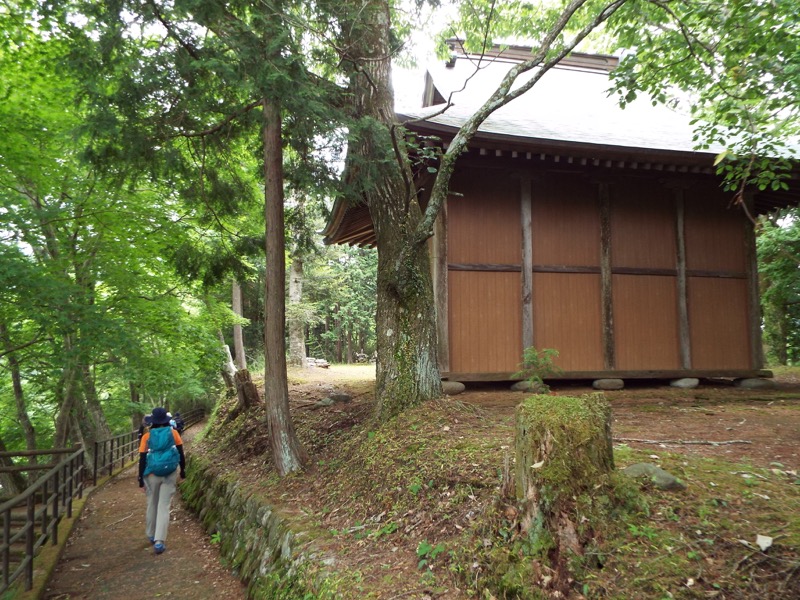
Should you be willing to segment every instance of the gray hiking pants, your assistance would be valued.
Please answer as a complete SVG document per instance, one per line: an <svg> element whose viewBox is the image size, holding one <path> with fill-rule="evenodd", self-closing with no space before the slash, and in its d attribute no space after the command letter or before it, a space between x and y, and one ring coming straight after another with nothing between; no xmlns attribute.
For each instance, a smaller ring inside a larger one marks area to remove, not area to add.
<svg viewBox="0 0 800 600"><path fill-rule="evenodd" d="M164 477L151 474L145 476L144 480L147 498L146 523L146 536L157 541L166 542L170 515L170 507L172 498L175 492L178 475L178 468L172 473Z"/></svg>

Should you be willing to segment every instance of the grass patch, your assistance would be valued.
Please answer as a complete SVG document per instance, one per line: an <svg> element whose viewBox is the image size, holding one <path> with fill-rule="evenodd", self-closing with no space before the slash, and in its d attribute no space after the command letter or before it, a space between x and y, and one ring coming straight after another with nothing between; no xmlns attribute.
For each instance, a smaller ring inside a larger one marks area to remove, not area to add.
<svg viewBox="0 0 800 600"><path fill-rule="evenodd" d="M436 597L463 598L537 597L528 582L545 548L532 547L516 528L516 508L499 494L505 470L513 468L513 418L453 399L430 402L381 425L373 420L374 408L368 382L346 379L336 385L352 393L354 400L321 409L304 408L317 397L304 390L294 410L296 432L313 459L306 472L281 479L272 471L264 413L257 411L209 433L195 451L214 456L214 462L265 501L289 507L313 522L321 545L336 556L335 564L325 570L330 593L342 598ZM655 462L687 484L685 492L663 492L646 483L615 477L613 492L590 502L606 505L604 516L581 526L594 528L595 545L570 561L574 593L589 598L800 598L800 486L797 475L781 464L767 468L658 450L641 451L617 444L613 456L618 469L637 462ZM758 535L772 538L772 545L763 552L756 544ZM218 410L218 421L225 417L225 405Z"/></svg>

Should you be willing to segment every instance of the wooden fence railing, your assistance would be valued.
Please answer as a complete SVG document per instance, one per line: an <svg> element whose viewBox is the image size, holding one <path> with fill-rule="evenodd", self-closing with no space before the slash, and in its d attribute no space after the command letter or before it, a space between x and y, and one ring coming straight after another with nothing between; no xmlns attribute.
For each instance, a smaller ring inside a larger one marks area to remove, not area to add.
<svg viewBox="0 0 800 600"><path fill-rule="evenodd" d="M25 590L31 590L33 578L33 562L35 554L49 539L53 545L58 544L58 526L64 514L72 517L72 502L74 497L82 498L85 476L84 449L66 450L71 453L54 466L50 465L50 470L20 494L0 505L0 515L2 519L2 542L0 546L0 561L2 565L2 581L0 585L0 593L4 592L20 577L25 577ZM56 454L61 452L52 450L46 452Z"/></svg>
<svg viewBox="0 0 800 600"><path fill-rule="evenodd" d="M103 440L95 441L94 448L92 478L92 484L96 487L99 474L112 475L116 466L121 469L138 456L138 448L139 444L138 429L130 432L122 434Z"/></svg>
<svg viewBox="0 0 800 600"><path fill-rule="evenodd" d="M201 408L196 408L181 414L186 428L187 428L202 421L205 417L205 410Z"/></svg>
<svg viewBox="0 0 800 600"><path fill-rule="evenodd" d="M31 590L33 579L33 562L37 552L49 539L54 546L58 543L58 526L64 514L72 517L72 502L74 497L82 498L84 487L90 478L85 465L85 452L83 448L77 448L13 452L0 452L0 458L70 454L56 464L6 466L0 467L0 472L15 473L39 471L49 469L47 473L37 479L21 493L0 505L0 516L2 527L2 541L0 545L0 563L2 567L2 579L0 583L0 594L4 593L15 581L24 576L26 590ZM91 479L95 486L99 474L111 474L122 469L138 455L138 431L133 431L95 442ZM201 421L204 417L204 409L193 409L182 415L187 428Z"/></svg>

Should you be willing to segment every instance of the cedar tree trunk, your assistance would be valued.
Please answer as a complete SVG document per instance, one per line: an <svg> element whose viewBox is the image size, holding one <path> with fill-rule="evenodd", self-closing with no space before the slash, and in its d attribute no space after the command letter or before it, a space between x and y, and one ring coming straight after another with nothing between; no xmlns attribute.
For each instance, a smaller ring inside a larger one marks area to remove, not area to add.
<svg viewBox="0 0 800 600"><path fill-rule="evenodd" d="M273 460L277 471L282 475L301 470L309 458L297 439L289 411L288 387L285 348L285 240L284 221L281 120L280 107L265 98L263 104L264 126L263 130L265 187L266 251L265 301L265 399Z"/></svg>
<svg viewBox="0 0 800 600"><path fill-rule="evenodd" d="M298 314L298 311L294 311L288 323L289 331L289 359L291 365L304 367L306 363L305 324ZM303 269L304 265L302 257L298 256L294 256L290 265L289 284L289 301L290 305L298 305L302 300L303 280L304 274Z"/></svg>
<svg viewBox="0 0 800 600"><path fill-rule="evenodd" d="M358 19L344 30L352 32L344 59L355 65L351 77L351 87L357 121L348 148L348 162L344 180L368 205L376 233L378 257L377 296L377 352L376 391L378 417L385 420L423 401L441 396L441 381L437 363L436 322L429 257L426 245L414 235L422 216L401 131L395 129L394 97L391 82L390 11L386 0L376 0L358 4Z"/></svg>

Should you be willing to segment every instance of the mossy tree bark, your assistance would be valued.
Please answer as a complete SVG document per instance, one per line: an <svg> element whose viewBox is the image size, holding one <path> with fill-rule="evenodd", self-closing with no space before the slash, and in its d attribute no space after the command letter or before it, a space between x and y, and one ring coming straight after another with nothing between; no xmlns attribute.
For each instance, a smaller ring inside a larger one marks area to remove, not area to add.
<svg viewBox="0 0 800 600"><path fill-rule="evenodd" d="M416 232L422 217L406 148L394 114L394 96L391 84L391 58L394 50L391 45L389 4L384 0L372 0L367 2L347 3L342 7L343 31L348 31L343 59L351 67L350 84L356 121L350 131L345 179L351 197L367 203L375 227L378 253L377 300L377 355L376 388L378 418L384 420L424 401L441 396L441 381L436 358L436 320L429 260L425 239Z"/></svg>
<svg viewBox="0 0 800 600"><path fill-rule="evenodd" d="M579 398L541 395L527 399L519 406L516 413L515 466L516 497L520 508L519 520L521 533L526 536L542 568L540 582L530 582L567 594L571 583L568 564L571 557L583 555L586 547L593 539L592 515L596 497L603 494L614 466L611 437L611 410L605 399L598 394Z"/></svg>
<svg viewBox="0 0 800 600"><path fill-rule="evenodd" d="M247 369L241 369L236 372L234 378L237 396L237 405L229 414L225 420L226 423L234 420L241 414L260 404L261 400L257 387L253 381L249 372Z"/></svg>

